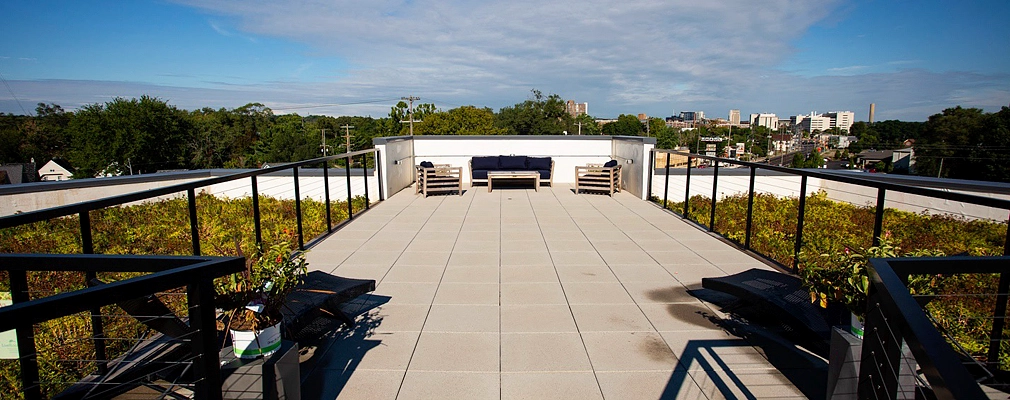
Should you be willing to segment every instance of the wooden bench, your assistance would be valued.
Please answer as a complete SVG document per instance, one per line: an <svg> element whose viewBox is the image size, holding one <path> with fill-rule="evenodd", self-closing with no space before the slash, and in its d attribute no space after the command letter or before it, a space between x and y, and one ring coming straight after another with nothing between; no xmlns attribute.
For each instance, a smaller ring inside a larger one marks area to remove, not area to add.
<svg viewBox="0 0 1010 400"><path fill-rule="evenodd" d="M576 166L576 194L582 191L605 192L611 196L616 192L620 192L621 172L621 166L604 167L603 164L588 164L587 166Z"/></svg>
<svg viewBox="0 0 1010 400"><path fill-rule="evenodd" d="M455 191L462 195L462 167L453 167L448 164L432 164L434 167L428 167L416 166L416 181L415 194L422 193L426 198L430 193L451 192Z"/></svg>

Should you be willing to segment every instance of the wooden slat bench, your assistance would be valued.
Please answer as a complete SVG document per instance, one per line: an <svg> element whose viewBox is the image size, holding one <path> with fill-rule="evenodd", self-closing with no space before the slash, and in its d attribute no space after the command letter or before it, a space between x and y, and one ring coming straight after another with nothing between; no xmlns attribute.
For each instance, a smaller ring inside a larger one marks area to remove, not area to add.
<svg viewBox="0 0 1010 400"><path fill-rule="evenodd" d="M417 167L417 182L414 194L422 193L426 198L429 194L443 192L457 192L462 195L462 167L453 167L448 164L434 164L434 167Z"/></svg>
<svg viewBox="0 0 1010 400"><path fill-rule="evenodd" d="M605 167L601 164L589 164L586 166L576 166L576 193L583 191L605 192L611 196L616 192L620 192L621 170L621 166Z"/></svg>

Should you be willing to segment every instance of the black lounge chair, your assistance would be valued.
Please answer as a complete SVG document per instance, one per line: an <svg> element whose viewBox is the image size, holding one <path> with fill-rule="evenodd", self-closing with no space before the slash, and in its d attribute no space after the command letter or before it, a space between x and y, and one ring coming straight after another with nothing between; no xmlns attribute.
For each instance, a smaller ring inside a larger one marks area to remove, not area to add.
<svg viewBox="0 0 1010 400"><path fill-rule="evenodd" d="M350 326L354 325L354 320L339 309L340 305L361 295L374 291L376 283L373 279L356 279L337 276L320 271L313 271L307 274L302 284L296 287L287 297L282 311L284 328L292 338L296 338L299 332L315 319L322 316L334 318Z"/></svg>
<svg viewBox="0 0 1010 400"><path fill-rule="evenodd" d="M772 271L757 269L751 269L737 274L716 278L702 278L702 284L704 288L733 295L741 300L762 310L756 317L765 321L773 320L812 351L824 357L828 355L831 327L842 323L842 317L848 315L845 308L832 302L826 310L810 302L809 291L802 287L802 282L798 277Z"/></svg>

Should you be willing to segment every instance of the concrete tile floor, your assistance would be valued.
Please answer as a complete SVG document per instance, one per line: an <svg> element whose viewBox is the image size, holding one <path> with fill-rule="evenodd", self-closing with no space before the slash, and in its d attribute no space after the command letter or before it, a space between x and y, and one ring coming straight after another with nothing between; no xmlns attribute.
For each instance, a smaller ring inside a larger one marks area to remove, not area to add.
<svg viewBox="0 0 1010 400"><path fill-rule="evenodd" d="M626 399L805 398L804 394L753 345L728 333L713 321L724 315L713 306L690 295L687 290L699 288L701 277L721 276L764 265L653 205L626 193L610 196L574 194L570 185L537 190L508 188L488 193L484 187L469 188L463 196L415 196L409 188L391 197L311 249L307 256L311 268L349 277L377 279L377 290L349 305L363 310L355 330L333 333L316 348L312 359L302 365L304 399L452 399L519 398Z"/></svg>

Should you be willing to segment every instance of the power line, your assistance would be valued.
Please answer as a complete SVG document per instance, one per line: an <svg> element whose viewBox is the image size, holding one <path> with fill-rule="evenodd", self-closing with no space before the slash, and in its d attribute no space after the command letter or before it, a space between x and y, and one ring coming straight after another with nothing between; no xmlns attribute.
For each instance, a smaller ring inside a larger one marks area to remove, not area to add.
<svg viewBox="0 0 1010 400"><path fill-rule="evenodd" d="M23 106L19 99L17 97L5 78L1 72L0 74L0 79L3 83L6 88L21 109L24 115L30 115Z"/></svg>
<svg viewBox="0 0 1010 400"><path fill-rule="evenodd" d="M323 104L302 106L298 106L278 108L271 108L272 110L281 111L316 108L329 107L344 106L353 105L370 104L377 103L390 102L398 100L394 98L392 99L371 100L358 102Z"/></svg>

